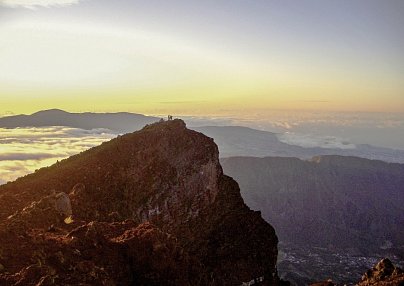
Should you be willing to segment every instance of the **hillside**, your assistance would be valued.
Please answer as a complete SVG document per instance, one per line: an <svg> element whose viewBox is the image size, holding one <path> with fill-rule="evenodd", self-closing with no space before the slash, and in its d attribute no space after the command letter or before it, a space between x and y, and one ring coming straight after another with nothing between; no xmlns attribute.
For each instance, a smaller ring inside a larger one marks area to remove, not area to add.
<svg viewBox="0 0 404 286"><path fill-rule="evenodd" d="M260 281L261 285L279 285L276 267L277 253L277 239L274 229L262 219L259 212L252 211L243 203L237 183L229 177L225 176L219 163L218 150L212 139L186 128L182 120L174 120L150 125L137 132L121 136L106 143L0 187L0 285L75 285L79 282L96 285L240 285L244 282Z"/></svg>
<svg viewBox="0 0 404 286"><path fill-rule="evenodd" d="M334 275L343 281L356 281L365 270L371 266L381 257L395 257L396 261L404 261L404 186L404 165L351 157L333 156L319 156L309 160L274 157L263 158L243 157L226 158L221 160L225 174L232 176L240 185L242 195L248 206L262 212L263 217L275 227L281 243L280 249L286 254L282 257L288 262L287 268L282 262L278 268L301 277L323 279L329 278ZM314 273L316 268L323 269L322 274Z"/></svg>

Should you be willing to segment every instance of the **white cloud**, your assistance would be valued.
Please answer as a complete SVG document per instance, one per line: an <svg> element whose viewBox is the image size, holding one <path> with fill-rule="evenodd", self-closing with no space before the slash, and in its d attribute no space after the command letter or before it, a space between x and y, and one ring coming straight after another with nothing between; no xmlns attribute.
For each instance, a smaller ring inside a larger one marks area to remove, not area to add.
<svg viewBox="0 0 404 286"><path fill-rule="evenodd" d="M57 161L63 159L100 144L116 136L112 131L105 129L98 129L86 130L74 128L62 127L48 127L44 128L24 128L6 129L0 128L0 185L32 172L39 168L51 165Z"/></svg>
<svg viewBox="0 0 404 286"><path fill-rule="evenodd" d="M0 0L0 5L13 8L23 8L34 9L40 7L64 6L67 6L79 3L80 0Z"/></svg>
<svg viewBox="0 0 404 286"><path fill-rule="evenodd" d="M295 145L308 148L318 147L328 149L356 149L356 145L351 143L345 139L333 136L322 136L310 134L301 134L295 133L287 132L283 134L278 134L277 136L280 141L291 145Z"/></svg>

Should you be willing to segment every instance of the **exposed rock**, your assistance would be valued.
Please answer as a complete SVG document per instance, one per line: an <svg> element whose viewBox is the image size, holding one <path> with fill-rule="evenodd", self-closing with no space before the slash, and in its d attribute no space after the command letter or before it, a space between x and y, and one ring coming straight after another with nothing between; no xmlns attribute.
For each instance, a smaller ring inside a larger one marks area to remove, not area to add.
<svg viewBox="0 0 404 286"><path fill-rule="evenodd" d="M218 150L212 139L194 131L188 130L180 119L148 125L140 131L122 136L54 165L0 187L0 252L7 266L7 273L0 274L0 285L11 285L76 285L80 282L89 285L237 285L260 278L261 285L279 285L276 269L277 249L277 238L273 228L262 219L260 213L249 210L242 200L237 183L223 174L218 157ZM74 222L68 225L63 223L63 219L74 213Z"/></svg>
<svg viewBox="0 0 404 286"><path fill-rule="evenodd" d="M333 280L326 280L328 281L319 282L311 284L309 285L312 286L335 286L335 284L331 281Z"/></svg>
<svg viewBox="0 0 404 286"><path fill-rule="evenodd" d="M55 195L55 207L56 211L58 211L60 215L65 216L63 217L68 217L72 215L72 209L70 200L69 196L65 193L62 192Z"/></svg>
<svg viewBox="0 0 404 286"><path fill-rule="evenodd" d="M371 269L366 272L363 276L361 280L358 284L360 286L377 285L384 286L393 286L397 285L404 286L404 272L399 268L395 267L389 259L385 258L379 262Z"/></svg>
<svg viewBox="0 0 404 286"><path fill-rule="evenodd" d="M194 272L189 257L173 238L147 223L137 226L132 221L126 221L121 223L113 224L94 222L81 226L65 235L45 236L43 241L35 249L43 251L41 262L24 267L21 271L13 275L6 275L0 276L0 284L6 280L9 284L24 285L40 285L46 281L53 281L58 285L78 285L82 283L93 285L161 285L168 281L168 285L191 285L190 275Z"/></svg>

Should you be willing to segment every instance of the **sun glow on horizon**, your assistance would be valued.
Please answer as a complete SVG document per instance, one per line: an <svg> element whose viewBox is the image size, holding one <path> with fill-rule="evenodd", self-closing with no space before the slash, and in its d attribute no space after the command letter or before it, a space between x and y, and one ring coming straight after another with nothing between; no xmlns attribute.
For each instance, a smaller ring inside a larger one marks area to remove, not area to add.
<svg viewBox="0 0 404 286"><path fill-rule="evenodd" d="M195 35L177 31L166 32L159 26L108 22L76 16L67 16L59 11L73 9L78 12L81 6L96 7L95 1L85 1L80 4L54 10L39 9L0 23L0 37L7 40L0 45L0 112L31 113L41 109L58 108L74 111L127 111L151 114L172 113L190 115L210 114L215 115L236 113L243 114L273 109L302 110L396 112L404 112L404 85L401 62L386 54L378 58L373 54L379 47L371 47L367 50L360 51L354 42L345 46L326 43L317 44L329 35L320 35L318 40L306 35L302 36L278 32L269 26L267 31L262 31L262 42L243 42L244 35L240 33L239 46L231 45L212 35L209 41ZM41 1L21 1L21 3L36 5ZM57 5L56 1L43 1L47 5ZM76 4L80 1L65 1Z"/></svg>

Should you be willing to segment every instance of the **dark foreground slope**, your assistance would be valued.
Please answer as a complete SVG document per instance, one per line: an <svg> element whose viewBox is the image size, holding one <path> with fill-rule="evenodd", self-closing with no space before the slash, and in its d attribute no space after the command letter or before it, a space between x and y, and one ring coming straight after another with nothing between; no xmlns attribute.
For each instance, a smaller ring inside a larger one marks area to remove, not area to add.
<svg viewBox="0 0 404 286"><path fill-rule="evenodd" d="M152 124L137 132L125 135L13 182L0 187L0 285L79 285L178 285L237 285L254 280L264 280L263 285L277 285L276 263L277 255L277 238L273 228L261 218L260 213L252 211L243 203L237 183L223 174L218 157L218 150L213 140L197 132L186 129L185 124L180 120ZM74 221L70 225L62 221L72 213Z"/></svg>
<svg viewBox="0 0 404 286"><path fill-rule="evenodd" d="M265 158L237 157L220 160L225 173L236 179L240 186L244 200L253 209L262 211L263 217L276 228L280 241L285 244L283 250L287 252L285 258L289 263L288 271L307 278L318 279L332 278L339 282L357 281L362 273L380 258L397 256L396 262L404 261L404 171L404 165L351 157L331 156L321 156L308 161L292 158ZM285 267L281 261L280 269ZM320 277L317 272L325 276Z"/></svg>

